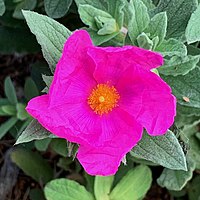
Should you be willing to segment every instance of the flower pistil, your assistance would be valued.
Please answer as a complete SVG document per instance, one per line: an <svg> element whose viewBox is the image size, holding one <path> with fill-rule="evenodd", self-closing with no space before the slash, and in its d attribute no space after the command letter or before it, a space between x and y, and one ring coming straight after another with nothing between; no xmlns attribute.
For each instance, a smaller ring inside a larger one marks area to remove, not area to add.
<svg viewBox="0 0 200 200"><path fill-rule="evenodd" d="M119 94L114 86L110 86L107 84L98 84L92 91L89 97L88 98L88 103L92 110L96 113L100 115L107 113L113 110L113 108L117 107L119 105L117 104L120 97Z"/></svg>

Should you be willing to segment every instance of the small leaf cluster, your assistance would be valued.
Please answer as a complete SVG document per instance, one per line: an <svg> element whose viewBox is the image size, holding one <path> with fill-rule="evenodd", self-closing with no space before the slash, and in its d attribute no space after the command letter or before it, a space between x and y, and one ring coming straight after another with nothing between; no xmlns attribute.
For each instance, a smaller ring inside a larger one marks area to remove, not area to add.
<svg viewBox="0 0 200 200"><path fill-rule="evenodd" d="M14 138L17 138L31 121L31 118L25 109L27 101L31 99L33 97L38 95L39 93L37 88L35 84L31 78L27 78L25 83L24 90L25 97L24 100L19 101L17 97L16 91L12 81L10 77L6 77L5 81L4 82L4 90L6 98L0 98L0 116L3 117L7 117L8 119L0 125L0 139L4 137L7 132L10 131ZM14 130L16 127L16 130L19 125L19 129L17 134Z"/></svg>
<svg viewBox="0 0 200 200"><path fill-rule="evenodd" d="M122 177L120 181L113 187L113 183L115 178L114 176L110 176L106 177L96 176L94 179L94 194L89 192L82 186L76 182L71 180L60 178L62 179L56 179L50 182L45 186L44 190L47 200L60 199L64 200L73 199L82 200L80 199L91 200L125 200L130 199L135 200L143 198L151 185L152 179L151 171L148 166L140 165L128 171L126 175Z"/></svg>

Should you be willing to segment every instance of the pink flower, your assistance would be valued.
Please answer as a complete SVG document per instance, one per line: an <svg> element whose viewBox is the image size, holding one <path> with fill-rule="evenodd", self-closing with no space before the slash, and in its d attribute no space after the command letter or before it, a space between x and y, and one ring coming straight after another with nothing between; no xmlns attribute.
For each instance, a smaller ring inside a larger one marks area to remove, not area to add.
<svg viewBox="0 0 200 200"><path fill-rule="evenodd" d="M55 75L48 94L34 98L28 103L27 110L30 114L40 122L43 126L54 134L69 141L80 144L79 148L77 158L88 173L92 175L110 175L115 174L122 159L141 139L144 127L150 135L154 136L164 134L173 123L175 114L176 104L175 98L171 93L170 87L157 75L149 70L160 66L164 63L162 56L156 53L133 46L115 47L94 47L87 31L75 31L65 43L63 53L57 65Z"/></svg>

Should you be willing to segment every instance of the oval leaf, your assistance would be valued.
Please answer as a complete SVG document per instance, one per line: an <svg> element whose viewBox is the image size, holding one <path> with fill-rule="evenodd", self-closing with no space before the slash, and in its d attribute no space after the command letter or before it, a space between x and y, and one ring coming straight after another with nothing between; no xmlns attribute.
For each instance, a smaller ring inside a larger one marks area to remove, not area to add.
<svg viewBox="0 0 200 200"><path fill-rule="evenodd" d="M163 79L171 86L173 93L177 98L179 104L190 107L200 108L200 92L199 87L200 89L200 83L199 79L200 75L200 68L197 67L184 76L180 75L175 77L173 76L162 76Z"/></svg>
<svg viewBox="0 0 200 200"><path fill-rule="evenodd" d="M5 7L4 0L0 0L0 15L1 17L4 13L6 9Z"/></svg>
<svg viewBox="0 0 200 200"><path fill-rule="evenodd" d="M193 43L199 41L200 41L200 5L199 5L195 12L191 15L190 19L187 26L185 35L186 35L187 42L188 44Z"/></svg>
<svg viewBox="0 0 200 200"><path fill-rule="evenodd" d="M18 119L15 117L13 117L9 119L5 122L1 124L0 129L0 140L10 129L11 128L15 125Z"/></svg>
<svg viewBox="0 0 200 200"><path fill-rule="evenodd" d="M173 190L177 191L182 190L182 189L192 177L193 173L193 172L195 169L195 163L191 160L189 160L188 163L188 171L178 170L176 170L164 169L161 175L157 180L158 184L162 187L166 187L169 190Z"/></svg>
<svg viewBox="0 0 200 200"><path fill-rule="evenodd" d="M45 183L52 179L53 177L53 171L49 164L37 153L27 150L29 149L20 148L16 148L11 154L11 158L13 162L17 164L17 166L21 168L26 174L32 177L36 181Z"/></svg>
<svg viewBox="0 0 200 200"><path fill-rule="evenodd" d="M172 38L168 39L170 40L163 40L163 42L157 47L156 47L155 51L159 52L164 56L171 56L175 55L180 56L186 56L187 54L187 49L185 45L180 41Z"/></svg>
<svg viewBox="0 0 200 200"><path fill-rule="evenodd" d="M154 15L155 13L159 13L163 11L166 11L168 19L167 36L169 38L176 38L181 39L179 38L181 35L182 37L185 32L186 27L191 15L198 5L196 0L160 0L158 5L154 11Z"/></svg>
<svg viewBox="0 0 200 200"><path fill-rule="evenodd" d="M8 99L10 102L10 103L15 104L17 103L17 98L16 94L15 89L12 82L10 77L7 77L5 80L4 84L4 88L5 94Z"/></svg>
<svg viewBox="0 0 200 200"><path fill-rule="evenodd" d="M60 57L62 52L63 46L66 40L70 35L71 33L66 27L52 19L46 16L30 11L23 11L23 14L31 31L36 37L39 44L41 45L43 54L50 67L51 70L54 71L56 65Z"/></svg>
<svg viewBox="0 0 200 200"><path fill-rule="evenodd" d="M47 138L53 138L57 136L55 136L47 130L40 124L39 123L38 121L34 119L27 127L22 133L17 140L15 144L16 145L22 143L29 142L35 140L39 140Z"/></svg>
<svg viewBox="0 0 200 200"><path fill-rule="evenodd" d="M148 160L161 165L165 167L170 169L183 170L187 170L186 159L183 151L177 139L173 133L169 129L168 131L165 135L159 136L153 136L155 137L150 136L146 133L143 134L143 137L141 141L135 146L131 152L131 155L137 158Z"/></svg>
<svg viewBox="0 0 200 200"><path fill-rule="evenodd" d="M179 75L185 75L195 68L197 63L199 62L200 56L193 56L189 55L189 56L180 57L176 56L173 57L169 60L165 60L165 64L158 69L159 73L166 75L178 76Z"/></svg>
<svg viewBox="0 0 200 200"><path fill-rule="evenodd" d="M29 100L33 98L34 97L39 96L39 92L37 87L35 83L32 78L31 79L30 77L26 79L24 87L24 91L26 99Z"/></svg>
<svg viewBox="0 0 200 200"><path fill-rule="evenodd" d="M71 4L72 4L72 0L44 0L44 2L45 10L48 15L49 16L53 18L60 18L64 16L67 12L68 11Z"/></svg>
<svg viewBox="0 0 200 200"><path fill-rule="evenodd" d="M57 179L50 182L46 185L44 190L47 200L94 200L94 198L91 193L90 193L82 186L78 183L74 181L62 178L63 179Z"/></svg>
<svg viewBox="0 0 200 200"><path fill-rule="evenodd" d="M141 34L148 25L150 21L150 19L147 8L141 0L131 0L129 6L129 19L130 17L128 24L128 33L131 40L133 44L136 42L136 38Z"/></svg>
<svg viewBox="0 0 200 200"><path fill-rule="evenodd" d="M137 200L145 196L146 192L147 192L151 185L152 179L151 171L149 167L143 165L139 165L141 166L136 167L128 172L115 187L112 191L110 195L110 200Z"/></svg>
<svg viewBox="0 0 200 200"><path fill-rule="evenodd" d="M150 35L152 39L157 36L159 37L159 44L157 45L161 44L164 39L166 34L167 24L167 17L166 12L162 12L157 14L151 19L151 20L147 28L144 32L146 33L150 33Z"/></svg>
<svg viewBox="0 0 200 200"><path fill-rule="evenodd" d="M13 17L19 19L24 19L24 17L22 13L23 8L25 10L32 10L36 7L37 3L37 0L30 0L32 1L28 0L24 0L20 2L16 7L13 13Z"/></svg>
<svg viewBox="0 0 200 200"><path fill-rule="evenodd" d="M113 183L114 177L115 176L109 176L105 177L101 176L96 176L95 178L94 187L94 191L96 199L97 200L110 200L109 197L110 191Z"/></svg>

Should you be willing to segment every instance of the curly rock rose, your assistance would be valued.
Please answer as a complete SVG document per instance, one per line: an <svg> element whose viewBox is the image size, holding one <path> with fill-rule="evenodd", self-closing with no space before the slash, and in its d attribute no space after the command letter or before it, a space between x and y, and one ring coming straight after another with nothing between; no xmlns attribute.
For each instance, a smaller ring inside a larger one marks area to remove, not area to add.
<svg viewBox="0 0 200 200"><path fill-rule="evenodd" d="M163 57L159 54L133 46L115 47L94 47L87 31L81 30L73 33L65 43L62 55L56 67L55 75L48 94L43 95L32 99L28 104L27 111L43 125L48 130L54 134L71 142L78 143L79 147L77 157L88 174L95 175L110 175L115 174L124 156L139 142L142 137L143 128L145 128L150 135L154 136L164 134L173 123L176 111L176 99L171 93L170 87L157 75L150 70L158 67L163 64Z"/></svg>

